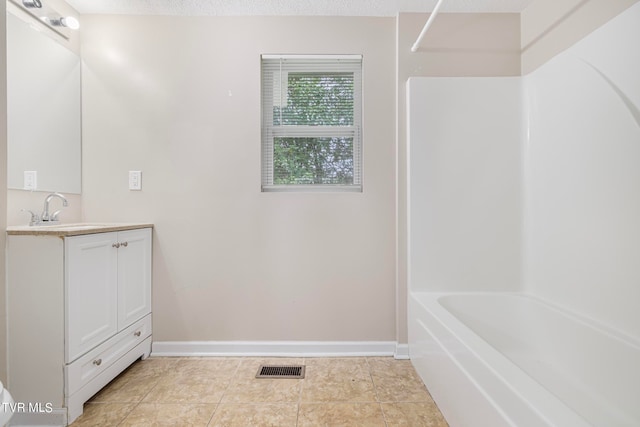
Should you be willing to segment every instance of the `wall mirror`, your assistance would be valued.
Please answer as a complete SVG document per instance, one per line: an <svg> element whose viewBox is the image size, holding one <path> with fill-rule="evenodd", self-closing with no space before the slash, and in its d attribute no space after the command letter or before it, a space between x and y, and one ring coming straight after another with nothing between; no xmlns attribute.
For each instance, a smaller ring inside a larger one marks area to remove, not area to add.
<svg viewBox="0 0 640 427"><path fill-rule="evenodd" d="M7 157L8 189L32 189L33 173L28 173L25 180L25 171L35 171L35 191L56 191L81 194L81 105L80 58L73 52L11 13L7 13L7 134L8 140Z"/></svg>

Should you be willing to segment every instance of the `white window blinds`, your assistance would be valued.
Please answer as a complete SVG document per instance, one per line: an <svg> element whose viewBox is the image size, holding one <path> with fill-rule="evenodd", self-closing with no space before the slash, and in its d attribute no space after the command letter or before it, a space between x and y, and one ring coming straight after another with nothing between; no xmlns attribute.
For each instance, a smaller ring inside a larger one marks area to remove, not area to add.
<svg viewBox="0 0 640 427"><path fill-rule="evenodd" d="M262 191L331 189L335 190L362 191L361 145L362 85L361 81L362 57L358 55L332 56L284 56L262 55Z"/></svg>

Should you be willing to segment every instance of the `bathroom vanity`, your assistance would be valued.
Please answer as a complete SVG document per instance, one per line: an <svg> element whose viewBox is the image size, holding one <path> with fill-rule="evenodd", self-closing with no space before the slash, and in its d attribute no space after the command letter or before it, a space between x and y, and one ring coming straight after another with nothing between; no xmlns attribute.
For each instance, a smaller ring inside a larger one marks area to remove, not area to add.
<svg viewBox="0 0 640 427"><path fill-rule="evenodd" d="M82 414L84 403L134 361L149 356L152 342L151 294L152 224L70 224L45 227L8 227L7 232L8 387L16 402L24 402L34 410L18 414L24 422L37 423L46 420L57 425L66 425Z"/></svg>

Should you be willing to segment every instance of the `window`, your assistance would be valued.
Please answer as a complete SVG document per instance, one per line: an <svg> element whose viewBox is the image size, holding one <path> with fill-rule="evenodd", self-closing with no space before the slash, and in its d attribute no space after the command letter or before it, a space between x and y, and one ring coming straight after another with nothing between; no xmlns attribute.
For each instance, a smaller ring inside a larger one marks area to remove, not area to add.
<svg viewBox="0 0 640 427"><path fill-rule="evenodd" d="M317 190L361 191L361 81L362 59L360 55L330 56L282 56L262 55L262 191Z"/></svg>

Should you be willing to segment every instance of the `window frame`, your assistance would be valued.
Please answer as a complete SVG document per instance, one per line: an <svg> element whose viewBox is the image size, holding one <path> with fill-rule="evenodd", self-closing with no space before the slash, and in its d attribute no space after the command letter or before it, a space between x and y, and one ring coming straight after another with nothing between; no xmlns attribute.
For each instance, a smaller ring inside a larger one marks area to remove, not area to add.
<svg viewBox="0 0 640 427"><path fill-rule="evenodd" d="M279 55L263 54L260 59L261 63L261 186L262 192L362 192L363 171L362 128L363 92L362 84L363 64L363 55ZM311 62L318 59L318 67L309 68L308 72L332 72L327 70L327 61L334 61L336 65L340 60L352 62L357 62L347 70L354 73L353 104L353 125L349 126L273 125L273 113L275 104L273 94L275 84L271 83L267 89L273 89L265 92L265 60L293 61L298 60ZM353 144L352 150L353 162L353 184L274 184L274 155L274 138L279 137L347 137L352 138Z"/></svg>

